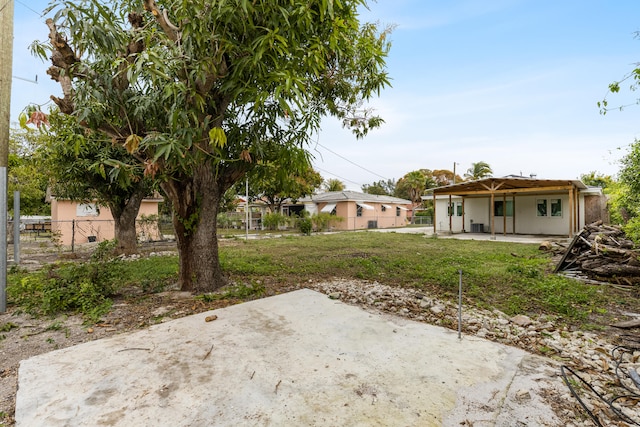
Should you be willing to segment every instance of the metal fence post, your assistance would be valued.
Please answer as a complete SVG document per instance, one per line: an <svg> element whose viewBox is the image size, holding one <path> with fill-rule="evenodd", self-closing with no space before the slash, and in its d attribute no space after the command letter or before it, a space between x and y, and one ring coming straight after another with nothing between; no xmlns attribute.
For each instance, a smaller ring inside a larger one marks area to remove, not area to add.
<svg viewBox="0 0 640 427"><path fill-rule="evenodd" d="M14 241L14 262L16 265L20 264L20 203L20 191L14 191L14 219L13 223Z"/></svg>
<svg viewBox="0 0 640 427"><path fill-rule="evenodd" d="M75 220L76 219L72 220L72 235L71 246L71 250L72 254L74 252L75 242Z"/></svg>
<svg viewBox="0 0 640 427"><path fill-rule="evenodd" d="M462 270L459 270L459 287L458 308L458 338L461 339L462 323Z"/></svg>

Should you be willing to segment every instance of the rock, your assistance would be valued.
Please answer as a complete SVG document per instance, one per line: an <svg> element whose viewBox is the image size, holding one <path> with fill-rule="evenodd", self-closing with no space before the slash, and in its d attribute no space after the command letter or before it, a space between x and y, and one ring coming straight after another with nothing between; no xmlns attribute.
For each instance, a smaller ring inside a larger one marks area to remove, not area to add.
<svg viewBox="0 0 640 427"><path fill-rule="evenodd" d="M521 389L516 392L516 399L518 402L522 402L531 400L531 395L529 391L527 390Z"/></svg>
<svg viewBox="0 0 640 427"><path fill-rule="evenodd" d="M545 241L539 244L539 250L542 250L547 251L551 250L553 246L551 242L547 241Z"/></svg>
<svg viewBox="0 0 640 427"><path fill-rule="evenodd" d="M441 305L436 305L429 308L432 313L437 315L442 313L444 311L445 307Z"/></svg>
<svg viewBox="0 0 640 427"><path fill-rule="evenodd" d="M329 298L335 300L340 299L341 297L341 293L339 292L333 292L329 294Z"/></svg>
<svg viewBox="0 0 640 427"><path fill-rule="evenodd" d="M522 327L526 327L532 324L533 322L528 316L522 315L518 315L509 319L509 321L517 325Z"/></svg>

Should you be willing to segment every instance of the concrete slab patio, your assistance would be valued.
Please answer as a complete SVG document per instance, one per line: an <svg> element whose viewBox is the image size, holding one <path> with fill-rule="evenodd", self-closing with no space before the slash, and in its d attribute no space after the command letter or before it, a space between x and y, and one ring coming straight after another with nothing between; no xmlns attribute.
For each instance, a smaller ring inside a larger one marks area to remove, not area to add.
<svg viewBox="0 0 640 427"><path fill-rule="evenodd" d="M144 330L91 342L33 357L20 363L15 426L417 426L537 426L560 425L548 403L543 400L546 384L556 376L557 368L549 361L517 349L466 335L459 339L456 332L392 316L371 313L307 289L166 322Z"/></svg>

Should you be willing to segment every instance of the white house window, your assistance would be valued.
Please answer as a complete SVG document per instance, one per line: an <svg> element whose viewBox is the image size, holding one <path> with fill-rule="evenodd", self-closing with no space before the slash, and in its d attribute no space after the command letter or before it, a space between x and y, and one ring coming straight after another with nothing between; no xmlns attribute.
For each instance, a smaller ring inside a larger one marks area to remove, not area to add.
<svg viewBox="0 0 640 427"><path fill-rule="evenodd" d="M506 216L508 217L512 217L513 215L513 201L509 200L508 200L505 205L504 201L494 201L494 215L500 217Z"/></svg>
<svg viewBox="0 0 640 427"><path fill-rule="evenodd" d="M463 214L462 203L460 202L456 202L456 216L462 216Z"/></svg>
<svg viewBox="0 0 640 427"><path fill-rule="evenodd" d="M381 207L381 212L386 212L386 207L387 206L383 205Z"/></svg>
<svg viewBox="0 0 640 427"><path fill-rule="evenodd" d="M545 199L537 199L536 203L537 205L537 216L540 217L546 217L547 215L547 200Z"/></svg>
<svg viewBox="0 0 640 427"><path fill-rule="evenodd" d="M550 202L551 212L551 216L557 217L561 217L562 215L562 206L561 199L551 199Z"/></svg>
<svg viewBox="0 0 640 427"><path fill-rule="evenodd" d="M396 216L399 217L401 216L401 211L400 207L396 207Z"/></svg>
<svg viewBox="0 0 640 427"><path fill-rule="evenodd" d="M357 206L357 217L362 217L363 211L363 210L362 206L358 205Z"/></svg>

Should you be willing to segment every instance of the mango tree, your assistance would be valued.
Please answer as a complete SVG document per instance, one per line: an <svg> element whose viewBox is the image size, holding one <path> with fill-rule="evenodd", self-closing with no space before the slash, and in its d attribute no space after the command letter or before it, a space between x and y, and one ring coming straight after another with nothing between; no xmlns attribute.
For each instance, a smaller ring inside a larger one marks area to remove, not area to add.
<svg viewBox="0 0 640 427"><path fill-rule="evenodd" d="M62 113L74 116L80 125L109 137L110 143L124 146L130 155L143 165L146 175L156 178L171 203L180 259L179 278L182 290L202 292L217 289L227 282L219 263L216 224L219 203L225 192L259 162L277 162L289 149L306 148L324 116L336 116L360 138L383 121L363 105L389 83L384 64L389 48L388 29L379 29L377 25L359 22L358 9L366 6L366 0L168 0L159 5L153 0L79 0L54 2L48 11L56 14L48 21L49 43L34 44L34 52L51 59L49 75L61 85L63 97L51 97Z"/></svg>
<svg viewBox="0 0 640 427"><path fill-rule="evenodd" d="M82 128L72 117L54 110L48 117L49 126L41 126L45 137L38 148L38 155L51 180L51 188L55 196L83 202L96 202L100 205L108 207L114 220L114 234L116 242L116 253L129 255L137 252L136 219L143 199L153 193L153 180L144 177L141 165L122 147L114 144L101 133Z"/></svg>

